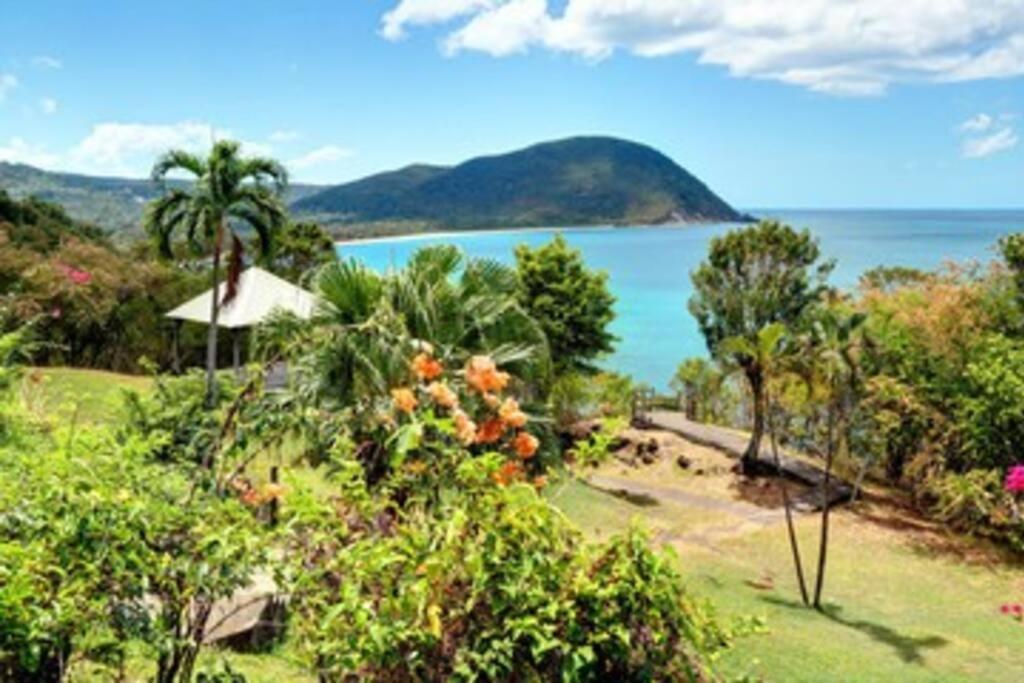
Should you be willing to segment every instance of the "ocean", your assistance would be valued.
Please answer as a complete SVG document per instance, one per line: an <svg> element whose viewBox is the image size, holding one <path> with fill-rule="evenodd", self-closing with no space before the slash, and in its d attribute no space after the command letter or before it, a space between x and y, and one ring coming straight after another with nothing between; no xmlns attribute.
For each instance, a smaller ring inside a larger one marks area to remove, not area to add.
<svg viewBox="0 0 1024 683"><path fill-rule="evenodd" d="M731 224L613 228L530 229L405 237L338 244L341 257L353 257L378 270L401 266L413 251L424 245L442 243L458 244L470 257L486 257L509 263L514 262L513 251L517 244L539 245L549 241L556 232L562 232L570 243L581 250L588 266L607 271L611 288L617 298L616 317L611 330L619 337L615 353L602 360L602 366L624 373L660 389L666 388L679 362L688 356L707 356L704 340L686 306L693 289L688 274L705 258L710 239L738 226ZM1001 235L1024 230L1024 210L1006 211L956 210L810 210L752 209L748 211L759 218L776 218L799 228L807 228L819 239L824 257L837 261L830 282L841 288L855 287L861 273L879 265L899 265L932 270L949 260L987 262L995 257L995 244Z"/></svg>

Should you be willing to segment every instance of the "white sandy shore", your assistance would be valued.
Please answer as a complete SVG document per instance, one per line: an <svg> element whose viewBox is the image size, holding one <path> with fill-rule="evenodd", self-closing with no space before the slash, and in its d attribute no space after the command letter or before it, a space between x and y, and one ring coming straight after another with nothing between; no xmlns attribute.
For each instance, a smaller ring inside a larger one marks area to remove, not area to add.
<svg viewBox="0 0 1024 683"><path fill-rule="evenodd" d="M621 226L615 225L583 226L558 227L560 226L542 227L479 229L456 231L444 231L415 233L400 235L365 238L355 238L335 241L336 246L424 240L431 240L485 234L520 234L538 232L586 232L621 229L636 230L651 230L684 229L726 224L727 222L681 222L650 225Z"/></svg>

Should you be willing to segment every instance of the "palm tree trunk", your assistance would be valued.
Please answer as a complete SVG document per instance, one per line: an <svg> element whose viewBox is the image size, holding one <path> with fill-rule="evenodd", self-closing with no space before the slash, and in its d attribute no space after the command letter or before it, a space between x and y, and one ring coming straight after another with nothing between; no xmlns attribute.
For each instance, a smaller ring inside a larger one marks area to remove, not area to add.
<svg viewBox="0 0 1024 683"><path fill-rule="evenodd" d="M213 249L212 290L211 311L208 329L207 352L206 408L213 408L216 403L216 377L218 334L218 322L220 305L219 300L219 275L222 244L224 231L222 218L218 223L214 240Z"/></svg>
<svg viewBox="0 0 1024 683"><path fill-rule="evenodd" d="M822 491L822 519L817 572L813 604L816 609L822 608L820 603L826 569L829 531L830 505L830 496L829 492L831 479L831 473L836 447L835 440L835 418L834 411L830 407L828 418L826 460L824 480Z"/></svg>
<svg viewBox="0 0 1024 683"><path fill-rule="evenodd" d="M782 470L773 420L769 414L767 422L769 437L775 466L782 494L789 541L793 557L794 565L802 601L806 606L810 603L795 528L793 523L791 502L785 477Z"/></svg>
<svg viewBox="0 0 1024 683"><path fill-rule="evenodd" d="M752 474L755 470L755 464L760 453L760 447L764 429L764 387L763 376L758 368L747 370L747 375L751 388L753 404L753 427L750 440L741 460L741 473L746 474Z"/></svg>

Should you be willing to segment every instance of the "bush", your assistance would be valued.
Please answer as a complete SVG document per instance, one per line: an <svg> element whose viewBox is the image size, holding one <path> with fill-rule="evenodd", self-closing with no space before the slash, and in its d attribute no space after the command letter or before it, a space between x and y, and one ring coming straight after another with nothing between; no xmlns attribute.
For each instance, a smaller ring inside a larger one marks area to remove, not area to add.
<svg viewBox="0 0 1024 683"><path fill-rule="evenodd" d="M595 374L567 373L558 378L550 391L548 401L551 412L557 426L566 427L583 419L589 419L597 417L627 417L631 414L633 398L636 388L629 376L607 372Z"/></svg>
<svg viewBox="0 0 1024 683"><path fill-rule="evenodd" d="M710 613L686 595L668 557L650 551L645 535L635 530L604 545L585 545L576 531L530 487L520 484L503 487L491 485L490 476L500 468L500 457L465 461L458 474L464 491L433 512L397 513L386 504L373 505L365 495L335 509L307 502L305 506L293 502L292 537L298 540L293 560L300 567L292 593L298 619L297 637L306 655L325 680L614 680L629 681L696 680L706 672L706 657L727 640Z"/></svg>
<svg viewBox="0 0 1024 683"><path fill-rule="evenodd" d="M149 463L145 455L152 445L134 437L120 444L104 431L84 430L60 438L61 445L38 443L34 451L0 450L0 680L62 681L72 660L85 659L117 669L123 668L126 644L134 639L147 643L156 663L158 681L187 680L202 642L206 618L213 602L247 584L256 566L265 562L265 544L250 512L238 503L195 488L178 470Z"/></svg>
<svg viewBox="0 0 1024 683"><path fill-rule="evenodd" d="M983 341L973 353L964 373L964 389L955 402L955 417L964 441L964 454L956 464L960 467L1005 468L1019 460L1024 448L1024 344L999 336L990 336Z"/></svg>

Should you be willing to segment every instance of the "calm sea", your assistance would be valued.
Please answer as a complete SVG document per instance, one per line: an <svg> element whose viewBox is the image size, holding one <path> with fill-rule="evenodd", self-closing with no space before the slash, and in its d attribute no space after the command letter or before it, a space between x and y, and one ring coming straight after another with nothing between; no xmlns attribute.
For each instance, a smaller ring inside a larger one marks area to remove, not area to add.
<svg viewBox="0 0 1024 683"><path fill-rule="evenodd" d="M589 266L607 271L617 302L613 331L619 338L616 352L602 364L660 388L665 388L681 358L707 354L703 339L685 305L692 292L689 274L705 256L710 238L737 226L730 224L715 225L569 229L562 231L570 243L581 250ZM1007 232L1024 231L1024 211L750 210L755 216L777 218L797 227L807 227L819 238L824 255L838 262L830 281L840 287L853 287L863 271L879 265L900 265L931 269L948 260L992 260L996 240ZM439 243L455 243L471 256L492 258L512 263L514 247L519 244L539 245L551 239L557 230L532 230L402 238L338 245L341 256L358 258L369 266L381 270L400 265L420 246Z"/></svg>

